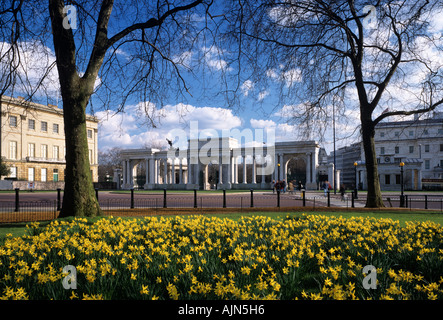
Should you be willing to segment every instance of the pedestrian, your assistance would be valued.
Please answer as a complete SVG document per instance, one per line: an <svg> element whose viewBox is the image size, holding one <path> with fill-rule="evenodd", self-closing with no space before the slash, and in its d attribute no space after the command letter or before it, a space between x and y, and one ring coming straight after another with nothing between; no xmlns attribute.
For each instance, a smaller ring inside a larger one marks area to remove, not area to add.
<svg viewBox="0 0 443 320"><path fill-rule="evenodd" d="M289 194L294 194L294 185L292 181L290 181L288 186Z"/></svg>
<svg viewBox="0 0 443 320"><path fill-rule="evenodd" d="M324 181L323 185L322 186L322 187L324 191L324 197L327 197L327 193L328 191L329 185L328 181Z"/></svg>
<svg viewBox="0 0 443 320"><path fill-rule="evenodd" d="M342 183L340 186L341 201L345 201L345 185Z"/></svg>
<svg viewBox="0 0 443 320"><path fill-rule="evenodd" d="M303 187L302 183L299 179L298 186L298 188L300 192L302 191L302 187Z"/></svg>
<svg viewBox="0 0 443 320"><path fill-rule="evenodd" d="M287 189L287 185L285 179L283 179L282 184L283 193L286 193Z"/></svg>

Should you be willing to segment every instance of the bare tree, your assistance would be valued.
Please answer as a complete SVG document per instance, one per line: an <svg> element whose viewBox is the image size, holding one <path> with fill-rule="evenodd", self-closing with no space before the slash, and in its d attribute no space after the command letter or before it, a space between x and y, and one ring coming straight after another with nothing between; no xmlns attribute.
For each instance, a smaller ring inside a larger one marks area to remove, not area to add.
<svg viewBox="0 0 443 320"><path fill-rule="evenodd" d="M60 216L93 216L101 214L92 184L88 156L86 129L86 110L100 104L122 112L128 99L133 98L154 103L173 93L180 95L187 92L189 88L182 73L183 65L178 57L184 52L191 50L199 37L198 32L206 29L205 20L194 23L193 16L207 17L211 2L202 0L176 1L122 1L104 0L99 2L90 0L66 1L62 0L34 1L8 0L0 5L1 30L3 34L3 42L0 80L5 93L25 91L27 100L35 99L37 95L49 96L49 87L54 86L56 92L60 92L63 106L66 150L66 170L63 206ZM30 72L19 46L32 44L31 48L42 48L46 55L42 72ZM151 126L156 126L156 108L146 109L146 117ZM47 81L52 72L56 72L57 84Z"/></svg>
<svg viewBox="0 0 443 320"><path fill-rule="evenodd" d="M430 30L433 15L442 11L442 1L412 1L384 0L374 1L371 7L365 2L347 0L257 1L239 0L231 4L229 19L231 26L227 32L235 42L232 46L239 49L237 60L242 66L242 81L238 81L238 89L244 79L267 88L279 82L281 102L291 102L284 107L292 114L292 121L308 131L324 133L326 124L331 116L331 107L335 108L336 117L344 119L352 108L360 114L361 130L368 184L367 207L383 207L374 142L374 128L383 119L393 116L405 116L425 113L433 110L443 103L442 58L442 33Z"/></svg>

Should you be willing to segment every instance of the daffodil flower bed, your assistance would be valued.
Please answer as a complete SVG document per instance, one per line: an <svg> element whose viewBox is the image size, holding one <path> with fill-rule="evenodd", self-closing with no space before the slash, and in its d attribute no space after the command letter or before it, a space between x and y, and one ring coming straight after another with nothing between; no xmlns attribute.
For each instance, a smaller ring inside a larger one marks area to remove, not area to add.
<svg viewBox="0 0 443 320"><path fill-rule="evenodd" d="M266 217L244 217L237 221L203 216L181 217L149 217L142 219L103 218L94 223L82 218L54 221L44 228L35 223L28 226L28 235L16 238L8 237L0 247L0 299L443 299L443 227L431 222L420 223L410 222L404 228L392 219L350 218L310 215L277 220ZM376 289L365 288L363 284L366 275L362 270L367 264L376 267ZM68 264L76 269L75 288L66 289L62 284L68 275L63 269Z"/></svg>

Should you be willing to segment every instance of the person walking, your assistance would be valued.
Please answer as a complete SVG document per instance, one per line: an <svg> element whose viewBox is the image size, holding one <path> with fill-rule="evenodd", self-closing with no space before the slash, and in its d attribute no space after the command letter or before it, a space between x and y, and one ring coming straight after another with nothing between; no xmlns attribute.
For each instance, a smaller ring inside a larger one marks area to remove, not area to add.
<svg viewBox="0 0 443 320"><path fill-rule="evenodd" d="M287 193L291 194L294 194L294 185L292 181L290 183L289 181L288 188L289 192Z"/></svg>
<svg viewBox="0 0 443 320"><path fill-rule="evenodd" d="M341 201L345 201L345 185L342 183L340 186Z"/></svg>
<svg viewBox="0 0 443 320"><path fill-rule="evenodd" d="M324 197L327 197L327 193L329 188L329 185L328 181L324 181L322 187L324 191Z"/></svg>

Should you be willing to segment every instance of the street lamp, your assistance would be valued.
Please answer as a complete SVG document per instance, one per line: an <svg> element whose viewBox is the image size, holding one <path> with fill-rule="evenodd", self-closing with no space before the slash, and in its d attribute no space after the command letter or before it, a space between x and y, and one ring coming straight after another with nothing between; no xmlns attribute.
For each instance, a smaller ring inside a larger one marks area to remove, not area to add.
<svg viewBox="0 0 443 320"><path fill-rule="evenodd" d="M355 199L358 199L358 194L357 179L357 169L358 163L356 162L354 162L355 174L355 190L354 188Z"/></svg>
<svg viewBox="0 0 443 320"><path fill-rule="evenodd" d="M405 164L404 162L400 162L400 166L401 174L400 178L401 188L400 203L400 207L404 207L405 206L404 199L404 170L403 168Z"/></svg>

